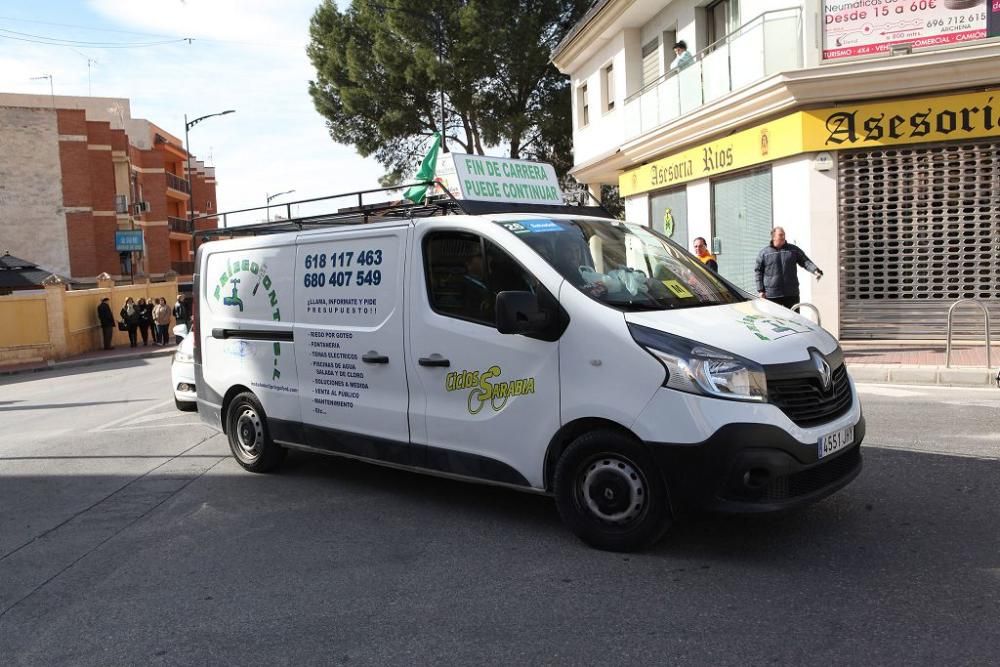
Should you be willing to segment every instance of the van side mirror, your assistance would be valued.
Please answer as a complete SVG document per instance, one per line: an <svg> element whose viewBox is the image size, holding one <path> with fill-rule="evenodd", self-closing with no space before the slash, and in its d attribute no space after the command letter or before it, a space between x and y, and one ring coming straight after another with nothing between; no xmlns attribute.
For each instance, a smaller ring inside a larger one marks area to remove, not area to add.
<svg viewBox="0 0 1000 667"><path fill-rule="evenodd" d="M505 291L497 293L495 310L496 316L496 329L503 334L529 334L541 332L548 328L550 324L549 314L541 308L538 298L534 293L526 291Z"/></svg>

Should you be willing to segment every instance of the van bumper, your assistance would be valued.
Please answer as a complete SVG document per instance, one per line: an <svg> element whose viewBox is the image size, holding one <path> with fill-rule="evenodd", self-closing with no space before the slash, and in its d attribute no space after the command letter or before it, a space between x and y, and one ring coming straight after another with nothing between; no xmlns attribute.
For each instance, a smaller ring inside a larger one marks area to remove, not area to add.
<svg viewBox="0 0 1000 667"><path fill-rule="evenodd" d="M754 513L780 511L815 502L844 487L860 474L862 467L861 443L865 434L865 421L862 415L855 425L854 443L843 450L819 460L817 446L805 445L777 426L755 423L734 423L723 426L704 442L689 444L646 442L660 469L668 486L672 508L676 511L703 509L733 513Z"/></svg>

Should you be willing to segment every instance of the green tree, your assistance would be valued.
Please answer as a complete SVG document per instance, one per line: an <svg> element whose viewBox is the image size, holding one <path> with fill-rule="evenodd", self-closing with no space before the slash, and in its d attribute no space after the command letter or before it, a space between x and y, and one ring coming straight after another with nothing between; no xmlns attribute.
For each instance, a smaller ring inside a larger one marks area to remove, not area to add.
<svg viewBox="0 0 1000 667"><path fill-rule="evenodd" d="M309 91L334 140L354 146L364 156L372 156L388 169L382 182L397 183L411 173L426 149L426 138L442 128L439 91L444 90L444 149L484 155L486 147L507 152L510 157L551 161L561 175L571 167L570 82L549 63L550 52L588 8L588 0L356 0L342 13L332 0L324 0L312 18L307 53L317 73Z"/></svg>

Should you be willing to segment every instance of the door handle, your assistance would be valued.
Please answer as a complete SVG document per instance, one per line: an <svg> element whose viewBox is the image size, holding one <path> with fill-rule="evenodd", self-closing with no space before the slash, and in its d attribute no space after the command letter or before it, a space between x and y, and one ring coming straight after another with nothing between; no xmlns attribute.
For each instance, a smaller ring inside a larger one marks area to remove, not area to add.
<svg viewBox="0 0 1000 667"><path fill-rule="evenodd" d="M381 355L375 351L370 351L362 356L362 361L371 364L389 364L389 356Z"/></svg>
<svg viewBox="0 0 1000 667"><path fill-rule="evenodd" d="M446 358L444 358L437 354L434 354L429 357L422 357L418 359L419 365L427 367L450 367L450 361Z"/></svg>

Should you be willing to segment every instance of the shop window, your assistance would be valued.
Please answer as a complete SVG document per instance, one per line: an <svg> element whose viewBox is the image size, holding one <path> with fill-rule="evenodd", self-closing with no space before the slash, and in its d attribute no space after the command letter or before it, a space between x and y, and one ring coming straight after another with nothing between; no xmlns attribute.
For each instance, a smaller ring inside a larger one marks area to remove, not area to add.
<svg viewBox="0 0 1000 667"><path fill-rule="evenodd" d="M767 167L712 181L713 240L712 247L718 250L719 273L746 291L755 292L754 266L758 252L770 242L770 234L773 223L772 196L772 175L770 167Z"/></svg>
<svg viewBox="0 0 1000 667"><path fill-rule="evenodd" d="M669 238L680 246L690 250L688 235L686 186L668 191L652 194L649 199L651 228Z"/></svg>

